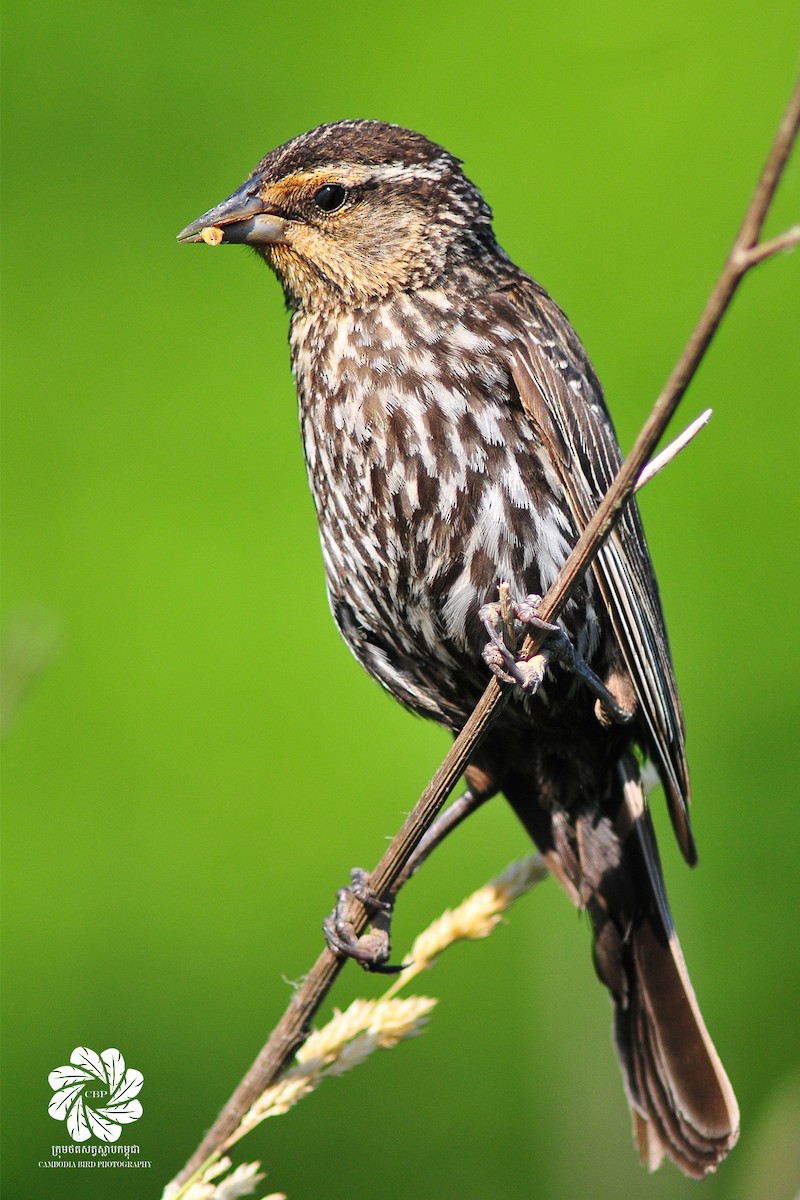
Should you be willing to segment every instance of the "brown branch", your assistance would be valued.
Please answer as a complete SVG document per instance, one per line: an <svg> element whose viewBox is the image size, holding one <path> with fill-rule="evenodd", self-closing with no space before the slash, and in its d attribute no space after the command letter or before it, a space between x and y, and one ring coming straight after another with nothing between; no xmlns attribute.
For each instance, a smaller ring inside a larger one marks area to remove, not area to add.
<svg viewBox="0 0 800 1200"><path fill-rule="evenodd" d="M759 245L759 236L800 125L800 86L799 82L778 128L777 134L739 231L721 273L696 326L623 465L540 606L539 616L549 622L556 620L576 586L593 561L634 492L640 476L698 368L742 278L757 263L797 242L800 234L796 228ZM175 1181L183 1184L222 1148L259 1095L278 1079L307 1034L312 1019L345 963L326 948L293 996L286 1011L268 1041L197 1150ZM389 897L410 857L464 771L485 733L507 701L509 693L492 680L452 747L370 877L371 889L380 897ZM527 657L537 651L541 636L528 635L521 652ZM353 921L358 934L368 925L368 915L362 907Z"/></svg>

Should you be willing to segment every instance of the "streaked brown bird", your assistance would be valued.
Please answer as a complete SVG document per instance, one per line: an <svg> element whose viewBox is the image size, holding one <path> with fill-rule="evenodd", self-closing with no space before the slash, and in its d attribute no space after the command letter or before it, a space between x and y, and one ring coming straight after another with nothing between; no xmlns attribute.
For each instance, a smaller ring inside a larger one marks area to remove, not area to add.
<svg viewBox="0 0 800 1200"><path fill-rule="evenodd" d="M181 232L180 240L250 244L278 275L291 313L291 350L309 478L316 505L331 608L341 633L359 662L405 706L457 732L488 683L483 606L496 600L501 581L517 599L546 592L616 472L621 455L597 377L578 337L549 295L511 261L494 239L490 210L453 155L416 133L378 121L352 120L321 126L271 151L236 192ZM690 1177L713 1171L738 1139L739 1117L735 1097L700 1014L671 918L636 749L659 771L682 854L694 864L683 720L655 578L637 511L631 506L562 615L562 631L608 691L593 691L555 655L539 690L516 689L467 773L476 794L504 793L571 900L591 917L596 970L613 998L614 1034L640 1155L652 1169L667 1155Z"/></svg>

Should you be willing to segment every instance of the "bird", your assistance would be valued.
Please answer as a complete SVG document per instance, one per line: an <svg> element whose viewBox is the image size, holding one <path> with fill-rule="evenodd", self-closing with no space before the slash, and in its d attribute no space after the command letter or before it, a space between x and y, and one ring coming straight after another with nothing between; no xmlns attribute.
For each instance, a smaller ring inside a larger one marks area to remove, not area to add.
<svg viewBox="0 0 800 1200"><path fill-rule="evenodd" d="M737 1100L700 1012L672 920L642 771L651 762L663 786L673 828L685 860L695 865L684 722L656 580L638 512L631 504L561 614L557 634L598 685L592 689L559 653L551 655L537 689L525 687L518 667L487 655L487 627L524 628L622 464L620 449L599 380L571 323L543 287L517 266L496 241L490 208L455 156L420 134L384 121L357 119L326 123L272 149L234 193L182 230L179 241L248 245L276 273L290 314L290 349L308 477L316 508L331 614L359 664L405 707L457 733L496 671L513 693L465 773L475 797L503 793L571 901L589 915L596 972L612 998L613 1032L640 1158L653 1171L666 1157L695 1179L715 1170L739 1138Z"/></svg>

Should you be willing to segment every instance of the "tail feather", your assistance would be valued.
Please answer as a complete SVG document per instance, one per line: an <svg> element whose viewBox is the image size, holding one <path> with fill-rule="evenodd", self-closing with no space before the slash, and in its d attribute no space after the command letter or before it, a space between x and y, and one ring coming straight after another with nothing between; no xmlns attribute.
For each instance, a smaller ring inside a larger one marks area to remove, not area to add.
<svg viewBox="0 0 800 1200"><path fill-rule="evenodd" d="M620 815L620 831L633 858L639 853L652 902L631 930L627 1004L614 1000L614 1034L622 1063L633 1062L633 1078L627 1082L632 1104L643 1110L646 1125L641 1135L646 1137L645 1163L650 1164L667 1153L689 1176L701 1178L717 1166L739 1139L739 1105L703 1019L669 911L654 834L636 763L626 760L620 764L624 802Z"/></svg>
<svg viewBox="0 0 800 1200"><path fill-rule="evenodd" d="M634 1140L644 1163L654 1171L667 1156L688 1176L699 1179L716 1168L739 1139L739 1113L735 1095L703 1021L669 912L655 837L635 758L627 755L620 764L616 790L620 803L616 816L570 812L556 805L546 808L531 796L531 781L518 776L504 782L504 791L572 901L588 911L595 934L594 955L597 974L610 991L614 1010L614 1038L632 1114Z"/></svg>
<svg viewBox="0 0 800 1200"><path fill-rule="evenodd" d="M739 1130L739 1114L735 1096L704 1023L686 969L678 940L672 932L665 945L647 920L631 934L633 970L629 976L629 996L626 1004L615 998L615 1039L623 1065L629 1065L627 1085L634 1116L635 1135L644 1161L653 1169L668 1154L687 1175L700 1178L715 1168L737 1141Z"/></svg>
<svg viewBox="0 0 800 1200"><path fill-rule="evenodd" d="M668 1154L687 1175L699 1178L714 1170L739 1139L739 1111L735 1096L701 1014L667 905L654 833L635 763L622 762L624 801L619 823L628 851L635 859L638 851L653 903L630 930L626 998L614 997L614 1032L632 1107L635 1112L634 1133L644 1160L651 1168Z"/></svg>

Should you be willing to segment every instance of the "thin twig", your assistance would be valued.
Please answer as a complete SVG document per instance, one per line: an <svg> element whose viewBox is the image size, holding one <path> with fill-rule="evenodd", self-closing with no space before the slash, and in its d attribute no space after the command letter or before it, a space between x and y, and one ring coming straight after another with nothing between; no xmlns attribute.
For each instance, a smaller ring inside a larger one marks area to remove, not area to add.
<svg viewBox="0 0 800 1200"><path fill-rule="evenodd" d="M792 227L783 233L765 242L756 245L744 252L748 267L754 266L772 256L783 251L789 250L800 243L800 225Z"/></svg>
<svg viewBox="0 0 800 1200"><path fill-rule="evenodd" d="M651 460L641 472L635 486L635 492L639 491L674 459L694 438L706 425L713 414L711 409L706 409L690 425Z"/></svg>
<svg viewBox="0 0 800 1200"><path fill-rule="evenodd" d="M763 225L800 125L800 87L798 83L781 121L774 142L733 246L698 322L623 465L539 608L539 617L548 622L555 621L612 530L621 513L633 495L641 475L700 364L742 278L754 265L799 241L800 230L794 228L767 242L758 244ZM279 1077L306 1036L312 1019L345 963L326 948L294 995L275 1030L198 1149L176 1179L177 1184L188 1180L222 1147L260 1094ZM370 886L379 898L388 896L414 850L463 773L484 735L507 701L508 695L493 678L444 760L370 877ZM529 657L538 650L542 634L529 635L522 646L522 657ZM354 918L355 932L361 934L368 924L368 914L362 907Z"/></svg>

